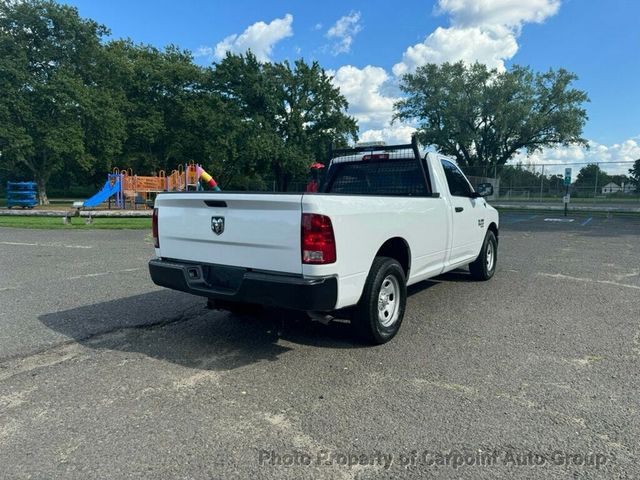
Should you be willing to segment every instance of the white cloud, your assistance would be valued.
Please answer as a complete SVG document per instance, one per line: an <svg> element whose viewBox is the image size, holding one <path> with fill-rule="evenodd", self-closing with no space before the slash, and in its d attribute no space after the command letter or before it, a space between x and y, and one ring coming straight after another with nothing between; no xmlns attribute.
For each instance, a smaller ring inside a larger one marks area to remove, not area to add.
<svg viewBox="0 0 640 480"><path fill-rule="evenodd" d="M440 0L438 4L438 12L447 13L451 15L455 24L468 26L489 25L503 25L511 27L519 27L524 23L541 23L547 18L556 14L560 5L560 0Z"/></svg>
<svg viewBox="0 0 640 480"><path fill-rule="evenodd" d="M276 18L268 24L262 21L257 22L248 27L243 33L230 35L217 44L213 51L214 55L219 59L223 58L227 52L238 53L243 53L250 49L260 62L264 62L269 61L274 45L283 39L293 35L292 25L293 17L291 14L287 14L282 18Z"/></svg>
<svg viewBox="0 0 640 480"><path fill-rule="evenodd" d="M361 69L349 65L341 67L335 72L334 81L349 102L349 111L359 122L360 136L363 141L384 140L388 143L407 142L415 129L407 124L397 123L391 124L394 102L399 99L399 92L389 91L389 86L397 85L398 77L426 63L439 63L462 60L471 63L477 61L484 63L493 68L504 69L504 63L518 52L518 38L524 24L541 22L558 12L561 0L439 0L436 12L450 16L450 26L437 28L426 37L424 41L407 48L400 62L393 66L394 79L382 68L370 65ZM343 20L353 16L354 12L338 21L327 33L334 31L335 38L342 38L338 33L347 31L349 25L358 25L359 17L350 23ZM555 154L564 155L578 154L569 149ZM348 51L352 42L352 35L343 48Z"/></svg>
<svg viewBox="0 0 640 480"><path fill-rule="evenodd" d="M196 57L209 57L209 58L213 57L213 48L206 46L201 46L192 54Z"/></svg>
<svg viewBox="0 0 640 480"><path fill-rule="evenodd" d="M359 140L364 142L377 141L384 141L388 144L405 144L410 142L412 134L415 132L415 128L404 124L395 124L391 125L387 125L380 129L371 129L360 132Z"/></svg>
<svg viewBox="0 0 640 480"><path fill-rule="evenodd" d="M348 65L339 68L336 72L329 72L333 77L333 83L338 87L349 103L349 114L353 115L358 121L360 132L359 136L361 141L371 141L382 140L388 144L401 143L408 143L415 128L401 123L391 123L394 102L399 99L394 79L383 68L369 65L363 68Z"/></svg>
<svg viewBox="0 0 640 480"><path fill-rule="evenodd" d="M361 13L358 11L353 11L342 17L326 32L326 37L334 41L331 46L331 50L334 55L336 55L349 52L354 38L362 29L360 23Z"/></svg>
<svg viewBox="0 0 640 480"><path fill-rule="evenodd" d="M424 42L408 47L404 53L402 62L395 64L393 68L394 74L398 76L414 71L416 67L430 63L440 63L463 60L468 63L478 61L492 68L504 69L504 59L513 57L519 48L515 37L510 29L500 26L489 28L472 27L464 28L445 28L439 27L426 38Z"/></svg>
<svg viewBox="0 0 640 480"><path fill-rule="evenodd" d="M468 62L478 61L500 70L504 70L504 61L512 58L518 50L518 39L522 26L526 23L539 23L558 12L561 0L439 0L437 11L450 15L451 27L440 27L426 37L424 41L408 48L403 55L402 61L393 66L393 71L397 76L413 71L416 67L429 63L455 62L461 60Z"/></svg>
<svg viewBox="0 0 640 480"><path fill-rule="evenodd" d="M350 65L346 65L339 68L336 72L332 72L334 85L338 87L349 103L349 113L356 117L361 128L381 128L390 120L393 113L393 104L397 98L383 94L382 91L385 84L389 79L389 75L383 68L369 65L361 69Z"/></svg>

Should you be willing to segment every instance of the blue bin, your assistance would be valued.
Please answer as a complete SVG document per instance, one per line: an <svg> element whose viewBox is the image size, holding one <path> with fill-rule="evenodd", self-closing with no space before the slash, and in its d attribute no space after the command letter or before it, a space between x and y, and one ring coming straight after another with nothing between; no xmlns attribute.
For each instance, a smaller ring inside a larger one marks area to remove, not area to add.
<svg viewBox="0 0 640 480"><path fill-rule="evenodd" d="M35 182L7 182L7 204L8 208L12 208L14 206L19 206L23 208L32 208L37 205L37 187Z"/></svg>

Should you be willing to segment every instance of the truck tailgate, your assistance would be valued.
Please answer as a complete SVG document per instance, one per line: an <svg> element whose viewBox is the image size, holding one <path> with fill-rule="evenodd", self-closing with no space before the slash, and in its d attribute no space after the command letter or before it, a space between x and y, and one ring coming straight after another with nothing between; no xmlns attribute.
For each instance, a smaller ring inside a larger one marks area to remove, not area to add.
<svg viewBox="0 0 640 480"><path fill-rule="evenodd" d="M158 226L160 243L158 255L163 258L242 267L261 270L302 274L300 247L301 223L301 194L192 193L159 194L154 205L159 208Z"/></svg>

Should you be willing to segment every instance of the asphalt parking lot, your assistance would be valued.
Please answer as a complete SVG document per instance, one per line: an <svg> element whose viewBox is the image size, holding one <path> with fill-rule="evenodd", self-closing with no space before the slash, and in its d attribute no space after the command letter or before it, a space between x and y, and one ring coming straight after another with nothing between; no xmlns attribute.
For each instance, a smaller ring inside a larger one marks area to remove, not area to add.
<svg viewBox="0 0 640 480"><path fill-rule="evenodd" d="M498 271L490 282L474 283L463 270L412 287L402 331L390 344L370 348L354 341L346 324L321 325L297 316L273 311L251 317L205 310L203 299L155 287L148 278L146 263L154 251L147 231L81 231L0 229L0 478L181 478L339 478L640 478L640 434L640 217L574 217L570 223L555 214L506 213L502 215Z"/></svg>

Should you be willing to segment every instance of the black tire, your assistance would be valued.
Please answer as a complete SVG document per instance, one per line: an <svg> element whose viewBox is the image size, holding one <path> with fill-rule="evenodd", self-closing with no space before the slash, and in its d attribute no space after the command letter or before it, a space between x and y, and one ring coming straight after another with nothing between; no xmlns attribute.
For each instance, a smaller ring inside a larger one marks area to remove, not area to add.
<svg viewBox="0 0 640 480"><path fill-rule="evenodd" d="M405 274L400 264L394 259L386 257L376 257L366 280L362 296L352 315L352 324L358 336L368 343L375 344L382 344L387 342L395 336L401 325L405 312L407 296ZM382 293L386 297L385 310L378 309L383 284L386 292Z"/></svg>
<svg viewBox="0 0 640 480"><path fill-rule="evenodd" d="M498 245L497 240L493 231L489 230L486 235L480 252L475 261L469 264L469 269L473 278L479 281L485 281L490 279L494 275L498 258ZM490 254L492 258L488 258Z"/></svg>

